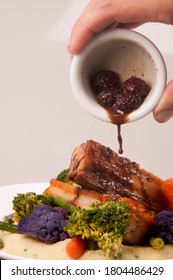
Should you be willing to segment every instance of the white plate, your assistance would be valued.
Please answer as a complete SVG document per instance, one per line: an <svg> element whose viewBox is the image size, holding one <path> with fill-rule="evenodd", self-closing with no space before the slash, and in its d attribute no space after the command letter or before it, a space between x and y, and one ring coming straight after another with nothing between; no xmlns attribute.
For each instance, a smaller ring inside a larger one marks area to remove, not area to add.
<svg viewBox="0 0 173 280"><path fill-rule="evenodd" d="M11 214L13 212L12 207L12 201L14 197L18 193L35 192L39 194L43 192L49 185L49 183L32 183L30 184L9 185L0 187L0 205L1 213L0 220L2 221L4 216ZM18 260L27 259L25 257L10 254L0 250L0 259L13 260Z"/></svg>

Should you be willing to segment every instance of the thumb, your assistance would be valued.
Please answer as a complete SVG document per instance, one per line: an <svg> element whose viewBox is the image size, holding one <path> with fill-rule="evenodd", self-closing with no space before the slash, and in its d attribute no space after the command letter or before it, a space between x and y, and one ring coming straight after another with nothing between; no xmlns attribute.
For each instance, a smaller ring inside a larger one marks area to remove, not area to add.
<svg viewBox="0 0 173 280"><path fill-rule="evenodd" d="M166 87L162 97L159 103L156 108L155 108L153 113L154 115L155 120L161 123L167 122L169 119L173 117L173 80L171 80Z"/></svg>

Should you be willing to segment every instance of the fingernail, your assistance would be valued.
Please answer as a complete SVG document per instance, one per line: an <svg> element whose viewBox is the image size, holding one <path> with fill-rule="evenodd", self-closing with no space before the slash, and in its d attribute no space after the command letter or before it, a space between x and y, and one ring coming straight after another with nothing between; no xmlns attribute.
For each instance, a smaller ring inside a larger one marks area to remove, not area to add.
<svg viewBox="0 0 173 280"><path fill-rule="evenodd" d="M173 111L171 110L165 110L167 111L163 111L157 114L156 116L156 120L161 123L167 122L169 119L173 117Z"/></svg>

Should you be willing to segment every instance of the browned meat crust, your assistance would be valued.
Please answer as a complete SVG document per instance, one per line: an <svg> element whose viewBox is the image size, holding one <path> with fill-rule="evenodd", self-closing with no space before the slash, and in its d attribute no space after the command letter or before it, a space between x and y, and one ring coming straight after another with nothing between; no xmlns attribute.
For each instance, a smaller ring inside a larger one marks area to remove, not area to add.
<svg viewBox="0 0 173 280"><path fill-rule="evenodd" d="M127 205L129 209L130 213L129 227L127 232L123 239L123 243L125 244L132 245L139 245L143 243L150 232L155 221L155 215L154 213L147 210L143 205L128 198L120 198L119 202L120 201L124 201Z"/></svg>
<svg viewBox="0 0 173 280"><path fill-rule="evenodd" d="M88 141L75 148L71 158L69 173L69 178L87 190L94 190L100 193L108 194L118 197L116 198L123 197L130 198L139 203L143 204L148 209L157 212L167 208L167 201L161 189L162 180L153 174L145 170L140 168L139 164L135 163L124 157L120 157L117 153L106 147L92 140L88 140Z"/></svg>
<svg viewBox="0 0 173 280"><path fill-rule="evenodd" d="M85 208L89 206L94 203L98 204L98 205L103 203L108 200L113 200L117 201L117 197L112 195L106 194L102 194L95 191L83 189L82 187L76 185L76 186L61 182L51 178L49 188L46 188L44 192L53 196L58 196L70 202L75 204L76 206L81 208ZM124 244L135 245L142 244L149 232L155 220L155 215L152 211L152 213L141 204L131 199L127 198L120 198L119 201L124 201L127 205L129 209L130 213L129 228L127 234L124 236L123 241Z"/></svg>
<svg viewBox="0 0 173 280"><path fill-rule="evenodd" d="M64 199L69 202L74 203L77 207L81 208L85 208L90 205L94 203L99 204L103 203L108 200L117 200L117 197L112 195L102 194L96 191L88 190L84 189L80 186L76 185L72 185L65 183L59 181L53 178L50 181L50 185L45 189L44 193L46 193L54 197L58 196Z"/></svg>

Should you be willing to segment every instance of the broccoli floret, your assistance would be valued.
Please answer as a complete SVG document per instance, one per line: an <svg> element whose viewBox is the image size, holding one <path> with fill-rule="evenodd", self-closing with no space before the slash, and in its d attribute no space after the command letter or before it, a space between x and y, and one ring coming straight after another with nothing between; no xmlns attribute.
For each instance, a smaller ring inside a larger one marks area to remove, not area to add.
<svg viewBox="0 0 173 280"><path fill-rule="evenodd" d="M5 215L3 220L6 224L7 223L13 224L14 223L14 219L12 218L14 218L14 214L12 213L10 214L6 216Z"/></svg>
<svg viewBox="0 0 173 280"><path fill-rule="evenodd" d="M99 249L103 251L105 256L110 257L118 257L121 252L123 236L124 236L128 229L129 223L129 210L125 202L118 202L108 201L99 206L95 205L85 209L78 209L72 213L69 217L69 223L65 226L64 230L68 233L70 237L81 236L83 239L96 241Z"/></svg>
<svg viewBox="0 0 173 280"><path fill-rule="evenodd" d="M18 193L17 196L14 197L13 202L12 200L13 205L12 207L15 212L14 213L13 220L16 222L18 222L21 218L29 215L38 205L43 204L54 206L54 201L53 197L47 194L37 194L34 192L29 192L25 194Z"/></svg>
<svg viewBox="0 0 173 280"><path fill-rule="evenodd" d="M64 232L63 228L67 225L68 221L68 212L67 210L60 207L53 207L46 205L42 204L42 205L37 206L30 215L25 217L21 218L17 226L17 232L21 234L24 234L31 237L42 241L49 244L64 240L69 237L67 233Z"/></svg>
<svg viewBox="0 0 173 280"><path fill-rule="evenodd" d="M173 211L164 210L156 214L156 221L155 226L156 232L159 237L163 238L163 240L171 244L173 244Z"/></svg>
<svg viewBox="0 0 173 280"><path fill-rule="evenodd" d="M75 183L68 178L69 169L65 169L59 173L56 179L57 180L62 182L67 183L71 185L72 185Z"/></svg>

